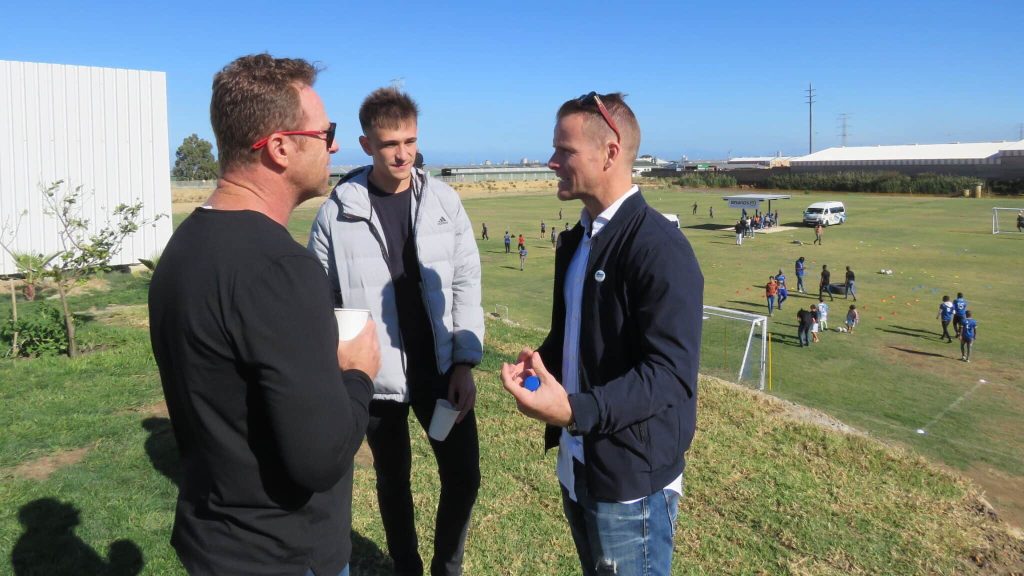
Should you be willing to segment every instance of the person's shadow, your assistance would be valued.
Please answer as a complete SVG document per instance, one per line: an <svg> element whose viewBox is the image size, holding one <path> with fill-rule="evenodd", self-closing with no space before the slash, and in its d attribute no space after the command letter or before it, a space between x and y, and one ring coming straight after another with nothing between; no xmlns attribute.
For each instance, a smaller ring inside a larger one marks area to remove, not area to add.
<svg viewBox="0 0 1024 576"><path fill-rule="evenodd" d="M154 469L161 473L176 485L180 485L179 481L181 472L181 465L179 452L169 418L163 417L150 417L142 421L142 427L149 432L144 447Z"/></svg>
<svg viewBox="0 0 1024 576"><path fill-rule="evenodd" d="M127 576L141 573L144 563L142 552L131 540L117 540L109 545L106 560L75 534L75 527L80 523L79 512L73 505L50 498L41 498L24 505L19 512L19 520L26 530L12 549L11 560L15 576L70 574L78 576Z"/></svg>

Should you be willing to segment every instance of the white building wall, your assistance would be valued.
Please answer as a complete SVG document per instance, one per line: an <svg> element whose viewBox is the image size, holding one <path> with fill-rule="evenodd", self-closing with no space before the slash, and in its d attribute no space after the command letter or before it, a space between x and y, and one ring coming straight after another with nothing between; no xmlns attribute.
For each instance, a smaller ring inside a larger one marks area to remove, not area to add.
<svg viewBox="0 0 1024 576"><path fill-rule="evenodd" d="M144 227L126 241L113 264L133 264L140 258L149 258L161 252L172 232L166 88L166 73L160 72L5 61L0 60L0 228L7 222L8 232L3 240L13 245L15 252L51 253L59 247L54 219L44 214L43 189L60 179L66 187L82 186L87 198L83 214L95 232L106 225L115 206L143 201L143 216L150 220L161 214L166 215L154 225ZM0 250L0 275L17 272L7 253ZM11 230L16 225L18 232L12 241Z"/></svg>

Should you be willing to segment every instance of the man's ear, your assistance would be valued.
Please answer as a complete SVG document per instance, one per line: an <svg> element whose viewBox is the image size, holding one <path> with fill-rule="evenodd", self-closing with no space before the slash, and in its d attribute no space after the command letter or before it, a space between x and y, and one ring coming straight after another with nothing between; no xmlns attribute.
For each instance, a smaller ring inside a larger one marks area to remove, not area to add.
<svg viewBox="0 0 1024 576"><path fill-rule="evenodd" d="M613 140L609 140L606 145L607 157L605 168L608 169L620 159L623 152L621 144Z"/></svg>
<svg viewBox="0 0 1024 576"><path fill-rule="evenodd" d="M276 167L284 168L288 166L291 156L295 153L295 148L289 139L279 134L272 134L265 147L263 156L267 162Z"/></svg>
<svg viewBox="0 0 1024 576"><path fill-rule="evenodd" d="M366 155L371 156L373 155L373 152L368 137L362 134L359 138L359 143L362 149Z"/></svg>

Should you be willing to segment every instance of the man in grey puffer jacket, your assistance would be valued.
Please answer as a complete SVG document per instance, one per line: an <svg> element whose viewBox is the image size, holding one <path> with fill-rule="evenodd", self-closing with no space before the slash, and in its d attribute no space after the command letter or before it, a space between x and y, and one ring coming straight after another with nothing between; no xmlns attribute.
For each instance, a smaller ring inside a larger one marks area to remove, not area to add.
<svg viewBox="0 0 1024 576"><path fill-rule="evenodd" d="M478 438L474 410L476 391L471 368L481 361L484 326L480 297L480 262L472 226L455 191L416 167L418 110L413 100L395 88L381 88L370 94L360 107L361 145L374 164L352 171L337 186L321 208L311 230L308 248L320 259L334 288L337 306L369 309L378 326L382 367L375 381L367 437L374 458L379 506L396 574L422 575L424 566L418 552L410 480L411 456L408 417L410 407L423 428L428 429L437 399L446 399L460 411L455 426L444 441L430 440L438 465L441 487L431 574L460 574L466 536L480 481Z"/></svg>

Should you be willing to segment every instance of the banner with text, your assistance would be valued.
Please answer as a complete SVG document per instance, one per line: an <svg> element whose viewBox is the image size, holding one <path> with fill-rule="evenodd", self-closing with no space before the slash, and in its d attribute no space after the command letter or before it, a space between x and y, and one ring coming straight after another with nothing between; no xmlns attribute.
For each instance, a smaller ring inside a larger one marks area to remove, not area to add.
<svg viewBox="0 0 1024 576"><path fill-rule="evenodd" d="M729 199L729 208L738 209L757 210L759 208L761 201L760 199Z"/></svg>

